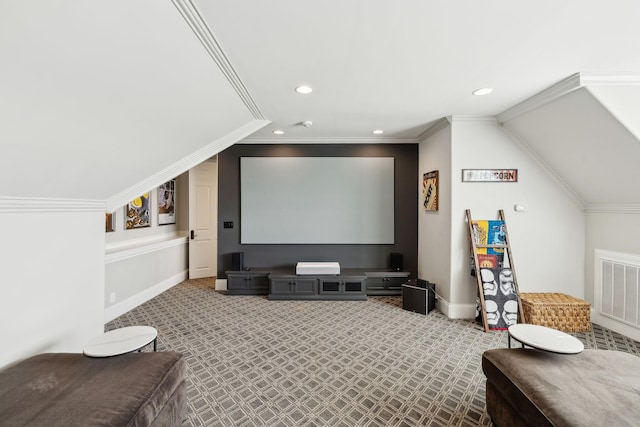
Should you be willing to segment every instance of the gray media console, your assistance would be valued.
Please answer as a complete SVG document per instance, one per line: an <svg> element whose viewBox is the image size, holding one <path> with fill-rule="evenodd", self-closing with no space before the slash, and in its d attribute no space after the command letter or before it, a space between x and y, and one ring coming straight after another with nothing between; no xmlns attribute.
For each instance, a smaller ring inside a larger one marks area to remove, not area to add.
<svg viewBox="0 0 640 427"><path fill-rule="evenodd" d="M338 275L297 275L288 270L281 270L258 269L254 270L227 271L227 295L268 295L269 299L278 300L290 299L301 300L365 300L368 295L402 295L402 284L406 283L409 277L409 272L381 270L348 269L344 270Z"/></svg>

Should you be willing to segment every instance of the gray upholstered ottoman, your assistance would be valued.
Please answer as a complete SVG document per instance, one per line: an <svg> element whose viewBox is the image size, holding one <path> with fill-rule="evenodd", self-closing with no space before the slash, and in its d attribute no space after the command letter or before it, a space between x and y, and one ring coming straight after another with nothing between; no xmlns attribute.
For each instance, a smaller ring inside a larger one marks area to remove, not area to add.
<svg viewBox="0 0 640 427"><path fill-rule="evenodd" d="M109 426L179 426L186 417L186 406L185 363L181 354L173 352L147 352L128 354L106 358L90 358L81 354L59 353L40 354L0 371L0 426Z"/></svg>
<svg viewBox="0 0 640 427"><path fill-rule="evenodd" d="M538 426L630 426L637 427L640 423L640 357L616 351L596 350L587 350L575 355L563 355L531 349L495 349L486 351L482 358L482 367L486 377L486 400L487 410L494 424L499 427Z"/></svg>

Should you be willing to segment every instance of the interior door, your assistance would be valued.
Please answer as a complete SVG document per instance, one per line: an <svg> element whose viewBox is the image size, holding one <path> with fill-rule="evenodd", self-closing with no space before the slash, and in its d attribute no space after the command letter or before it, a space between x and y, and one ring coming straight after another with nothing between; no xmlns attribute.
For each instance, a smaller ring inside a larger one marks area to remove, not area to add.
<svg viewBox="0 0 640 427"><path fill-rule="evenodd" d="M189 227L190 231L189 242L189 279L212 277L217 275L217 159L213 158L200 164L189 171Z"/></svg>

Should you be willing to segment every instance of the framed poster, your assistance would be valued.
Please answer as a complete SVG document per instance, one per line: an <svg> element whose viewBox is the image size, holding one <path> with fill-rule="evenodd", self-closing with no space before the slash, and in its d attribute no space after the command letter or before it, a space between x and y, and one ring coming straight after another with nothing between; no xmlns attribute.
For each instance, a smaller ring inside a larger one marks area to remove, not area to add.
<svg viewBox="0 0 640 427"><path fill-rule="evenodd" d="M125 208L125 214L126 220L125 225L125 229L133 229L145 227L150 227L150 214L149 209L150 197L150 193L145 193L127 204Z"/></svg>
<svg viewBox="0 0 640 427"><path fill-rule="evenodd" d="M426 211L438 211L438 171L436 170L423 174L423 206Z"/></svg>
<svg viewBox="0 0 640 427"><path fill-rule="evenodd" d="M112 213L106 213L105 216L105 232L113 232L114 230L114 218Z"/></svg>
<svg viewBox="0 0 640 427"><path fill-rule="evenodd" d="M169 181L157 188L158 218L158 224L161 225L176 224L175 211L175 186L176 182L175 179Z"/></svg>

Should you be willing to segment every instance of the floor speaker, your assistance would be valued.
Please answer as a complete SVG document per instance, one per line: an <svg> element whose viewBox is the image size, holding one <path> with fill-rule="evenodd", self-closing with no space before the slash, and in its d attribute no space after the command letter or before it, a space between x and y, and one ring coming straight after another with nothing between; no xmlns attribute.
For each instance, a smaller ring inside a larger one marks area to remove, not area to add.
<svg viewBox="0 0 640 427"><path fill-rule="evenodd" d="M391 253L390 256L390 260L391 270L396 271L401 271L403 268L403 255L400 253Z"/></svg>
<svg viewBox="0 0 640 427"><path fill-rule="evenodd" d="M435 295L435 284L421 279L407 281L408 283L402 285L402 308L406 310L422 314L427 314L434 309L436 300Z"/></svg>
<svg viewBox="0 0 640 427"><path fill-rule="evenodd" d="M243 256L243 252L236 252L232 253L232 270L237 271L243 270L244 268Z"/></svg>

